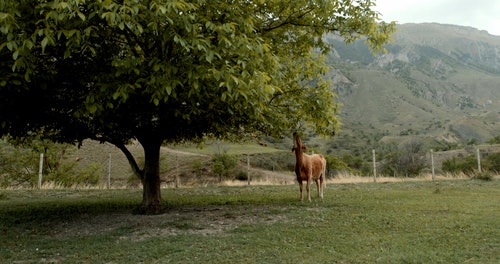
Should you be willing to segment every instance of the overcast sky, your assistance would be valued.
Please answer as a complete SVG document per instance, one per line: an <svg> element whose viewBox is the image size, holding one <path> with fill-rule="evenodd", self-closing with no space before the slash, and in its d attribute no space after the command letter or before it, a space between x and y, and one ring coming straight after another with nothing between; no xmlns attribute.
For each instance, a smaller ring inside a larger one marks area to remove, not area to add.
<svg viewBox="0 0 500 264"><path fill-rule="evenodd" d="M383 21L397 21L398 24L409 23L414 23L433 22L445 24L452 24L466 26L470 26L482 30L486 30L491 34L500 36L500 0L404 0L376 0L376 5L375 10L381 13Z"/></svg>

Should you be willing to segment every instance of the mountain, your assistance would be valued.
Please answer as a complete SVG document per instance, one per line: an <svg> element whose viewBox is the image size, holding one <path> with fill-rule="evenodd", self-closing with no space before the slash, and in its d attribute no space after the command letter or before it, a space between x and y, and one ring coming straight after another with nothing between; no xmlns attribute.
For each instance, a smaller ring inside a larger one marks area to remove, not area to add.
<svg viewBox="0 0 500 264"><path fill-rule="evenodd" d="M446 148L450 145L459 145L466 142L482 143L500 134L500 37L474 28L432 23L399 25L393 41L386 46L388 53L374 56L362 40L347 44L334 35L326 36L326 40L333 43L335 48L329 56L329 62L335 69L331 74L335 89L339 96L342 128L334 140L335 148L342 150L370 146L382 143L400 143L417 138L422 140L437 148Z"/></svg>

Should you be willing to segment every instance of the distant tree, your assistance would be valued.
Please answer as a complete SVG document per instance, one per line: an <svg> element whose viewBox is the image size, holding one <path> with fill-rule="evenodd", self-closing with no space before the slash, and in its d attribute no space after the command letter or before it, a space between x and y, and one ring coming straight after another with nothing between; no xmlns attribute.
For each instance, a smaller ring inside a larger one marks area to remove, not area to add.
<svg viewBox="0 0 500 264"><path fill-rule="evenodd" d="M220 182L224 178L228 179L230 174L234 169L238 163L239 158L238 157L238 156L227 154L229 153L218 153L213 155L212 160L212 172L218 175L219 175L219 180Z"/></svg>
<svg viewBox="0 0 500 264"><path fill-rule="evenodd" d="M469 146L473 146L479 144L479 140L476 138L471 138L467 140L466 145Z"/></svg>
<svg viewBox="0 0 500 264"><path fill-rule="evenodd" d="M401 165L402 171L405 175L411 176L415 176L419 174L426 165L426 153L423 142L418 140L412 140L404 144L402 148L402 152L399 161Z"/></svg>
<svg viewBox="0 0 500 264"><path fill-rule="evenodd" d="M327 176L329 176L337 172L350 172L352 171L349 167L347 163L336 155L330 155L332 154L328 155L324 155L327 162Z"/></svg>
<svg viewBox="0 0 500 264"><path fill-rule="evenodd" d="M385 158L384 163L382 170L383 173L393 175L401 175L413 177L418 175L426 166L426 154L423 142L419 140L412 140L405 143L391 153L387 153Z"/></svg>
<svg viewBox="0 0 500 264"><path fill-rule="evenodd" d="M110 143L122 150L143 185L143 198L140 209L143 214L161 213L161 198L159 168L160 146L165 143L216 137L234 140L246 135L264 134L280 137L303 124L312 124L318 134L328 134L337 128L335 95L327 81L322 78L329 70L324 61L324 56L332 47L322 39L328 33L339 35L348 43L363 37L373 51L382 50L395 28L395 23L382 22L378 12L372 10L375 1L369 0L225 1L221 0L201 1L174 0L170 1L119 1L115 0L95 1L73 0L59 1L5 0L0 2L0 135L7 135L19 142L35 135L58 142L80 143L87 138ZM144 164L142 168L125 146L131 140L137 140L144 148Z"/></svg>
<svg viewBox="0 0 500 264"><path fill-rule="evenodd" d="M344 154L342 157L342 159L349 167L353 169L358 170L362 169L363 163L363 162L362 158L358 156L354 156L348 153L349 154Z"/></svg>

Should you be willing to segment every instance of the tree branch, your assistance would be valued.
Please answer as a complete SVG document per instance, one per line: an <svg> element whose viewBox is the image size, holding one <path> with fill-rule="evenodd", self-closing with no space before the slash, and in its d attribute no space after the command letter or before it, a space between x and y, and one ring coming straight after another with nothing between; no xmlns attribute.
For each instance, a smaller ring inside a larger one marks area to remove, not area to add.
<svg viewBox="0 0 500 264"><path fill-rule="evenodd" d="M124 144L115 144L111 143L120 149L123 152L132 168L134 172L141 180L141 181L144 180L144 171L140 169L134 157Z"/></svg>
<svg viewBox="0 0 500 264"><path fill-rule="evenodd" d="M122 152L126 157L133 171L136 175L142 181L144 178L144 170L141 170L131 152L127 149L125 144L120 142L117 142L107 137L96 136L91 138L98 141L102 143L107 142L115 146L122 151Z"/></svg>
<svg viewBox="0 0 500 264"><path fill-rule="evenodd" d="M315 27L314 25L295 22L293 20L297 20L314 11L314 7L309 9L305 10L301 13L300 9L294 13L290 14L289 16L282 20L282 22L276 25L272 26L270 25L274 24L271 22L268 27L262 29L262 32L268 32L287 25L301 26L308 27Z"/></svg>

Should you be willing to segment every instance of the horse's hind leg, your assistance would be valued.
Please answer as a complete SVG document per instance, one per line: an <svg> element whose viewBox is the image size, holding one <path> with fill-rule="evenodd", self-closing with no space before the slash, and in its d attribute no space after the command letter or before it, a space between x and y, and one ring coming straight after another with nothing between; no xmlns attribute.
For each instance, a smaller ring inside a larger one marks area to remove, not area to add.
<svg viewBox="0 0 500 264"><path fill-rule="evenodd" d="M317 191L318 197L322 197L321 188L320 183L318 179L316 179L315 182L317 187Z"/></svg>
<svg viewBox="0 0 500 264"><path fill-rule="evenodd" d="M320 180L320 184L319 193L318 193L320 198L323 198L324 194L324 189L326 184L326 180L324 176L325 175L321 176L319 182Z"/></svg>

